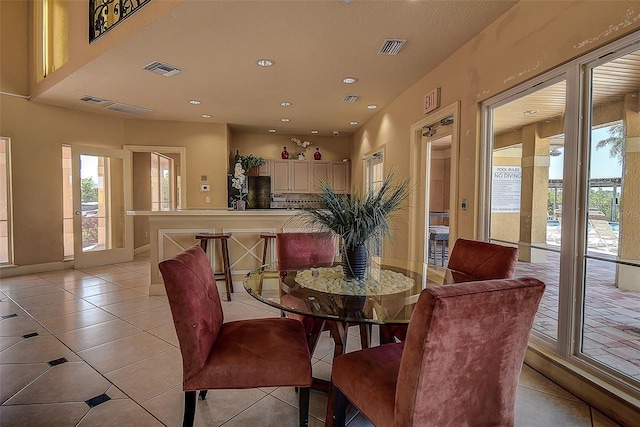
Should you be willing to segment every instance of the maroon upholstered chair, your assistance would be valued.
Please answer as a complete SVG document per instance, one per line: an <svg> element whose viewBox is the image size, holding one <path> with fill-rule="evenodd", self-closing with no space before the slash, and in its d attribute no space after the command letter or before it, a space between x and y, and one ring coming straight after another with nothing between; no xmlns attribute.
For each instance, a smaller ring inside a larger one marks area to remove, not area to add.
<svg viewBox="0 0 640 427"><path fill-rule="evenodd" d="M293 232L291 233L276 233L276 252L280 270L294 270L302 268L307 268L311 266L332 266L335 256L335 245L333 237L330 232Z"/></svg>
<svg viewBox="0 0 640 427"><path fill-rule="evenodd" d="M293 270L315 266L331 266L335 258L335 244L331 232L294 232L290 233L276 233L276 254L280 271ZM310 351L312 355L320 334L325 326L324 320L292 313L286 313L285 316L301 321L304 327ZM281 294L281 302L292 307L297 307L302 301L285 294Z"/></svg>
<svg viewBox="0 0 640 427"><path fill-rule="evenodd" d="M519 253L518 249L497 244L480 241L457 238L448 261L448 270L445 284L460 283L472 281L498 279L514 279ZM407 328L405 325L390 325L381 327L381 335L386 335L386 339L381 336L383 342L389 341L391 336L401 340L405 340Z"/></svg>
<svg viewBox="0 0 640 427"><path fill-rule="evenodd" d="M459 238L456 241L448 262L448 268L451 274L454 283L482 280L513 278L516 270L519 252L517 248L486 242Z"/></svg>
<svg viewBox="0 0 640 427"><path fill-rule="evenodd" d="M303 327L298 320L283 318L245 320L223 323L223 312L218 291L208 258L199 246L194 246L159 264L164 281L183 360L183 389L185 393L185 408L183 426L192 426L195 419L196 391L200 390L200 397L204 399L208 389L240 389L261 387L288 386L300 387L300 426L307 426L308 420L309 388L312 382L310 356Z"/></svg>
<svg viewBox="0 0 640 427"><path fill-rule="evenodd" d="M387 344L338 356L333 360L332 381L334 386L336 427L343 427L346 399L350 400L376 427L393 426L513 426L516 389L532 325L545 285L535 278L481 281L428 288L422 291L411 319L405 342Z"/></svg>

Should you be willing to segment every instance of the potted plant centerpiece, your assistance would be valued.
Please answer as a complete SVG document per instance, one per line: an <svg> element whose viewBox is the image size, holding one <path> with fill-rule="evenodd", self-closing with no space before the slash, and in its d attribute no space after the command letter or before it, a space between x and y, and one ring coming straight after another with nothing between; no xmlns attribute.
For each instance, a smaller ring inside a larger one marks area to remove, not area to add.
<svg viewBox="0 0 640 427"><path fill-rule="evenodd" d="M265 160L261 157L253 155L254 154L250 154L245 156L240 155L237 157L237 161L240 162L243 168L246 172L246 176L258 176L259 174L258 170L259 166L265 165Z"/></svg>
<svg viewBox="0 0 640 427"><path fill-rule="evenodd" d="M410 188L408 178L397 183L395 171L392 171L383 182L378 191L371 191L363 193L357 192L350 196L345 194L337 194L326 181L320 185L321 192L318 198L327 208L317 209L310 209L302 211L295 217L309 227L323 231L330 231L340 236L342 240L342 266L344 275L349 278L362 279L366 269L368 254L368 245L374 237L390 237L390 221L395 213L401 208L403 201L409 196Z"/></svg>

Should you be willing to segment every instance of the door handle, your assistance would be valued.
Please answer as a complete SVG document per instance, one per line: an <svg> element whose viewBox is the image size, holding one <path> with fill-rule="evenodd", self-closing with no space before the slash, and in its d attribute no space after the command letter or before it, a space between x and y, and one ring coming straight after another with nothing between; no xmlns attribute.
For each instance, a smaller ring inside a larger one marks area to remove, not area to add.
<svg viewBox="0 0 640 427"><path fill-rule="evenodd" d="M80 214L81 216L81 211L75 211L74 214L79 216Z"/></svg>

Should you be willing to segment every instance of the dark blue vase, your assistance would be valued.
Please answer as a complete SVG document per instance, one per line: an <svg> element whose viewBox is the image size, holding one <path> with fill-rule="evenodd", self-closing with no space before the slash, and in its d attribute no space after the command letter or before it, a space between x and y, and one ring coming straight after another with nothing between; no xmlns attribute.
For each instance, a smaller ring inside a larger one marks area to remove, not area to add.
<svg viewBox="0 0 640 427"><path fill-rule="evenodd" d="M365 245L358 245L356 246L343 249L342 259L341 263L344 276L348 278L362 279L365 274L367 263L367 251Z"/></svg>

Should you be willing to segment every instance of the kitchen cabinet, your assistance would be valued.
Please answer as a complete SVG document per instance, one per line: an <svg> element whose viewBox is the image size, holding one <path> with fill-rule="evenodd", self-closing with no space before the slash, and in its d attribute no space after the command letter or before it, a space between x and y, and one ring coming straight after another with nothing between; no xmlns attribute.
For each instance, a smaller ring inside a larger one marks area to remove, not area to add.
<svg viewBox="0 0 640 427"><path fill-rule="evenodd" d="M336 193L342 193L349 194L351 189L350 186L350 162L331 162L331 183L332 187Z"/></svg>
<svg viewBox="0 0 640 427"><path fill-rule="evenodd" d="M272 193L320 193L320 182L328 182L337 193L350 193L350 163L338 161L276 160L270 160Z"/></svg>
<svg viewBox="0 0 640 427"><path fill-rule="evenodd" d="M273 160L271 163L271 173L272 193L310 193L310 165L308 161L284 160Z"/></svg>
<svg viewBox="0 0 640 427"><path fill-rule="evenodd" d="M320 193L320 184L324 182L331 184L331 163L328 161L311 161L311 165L312 185L311 191L315 193Z"/></svg>

